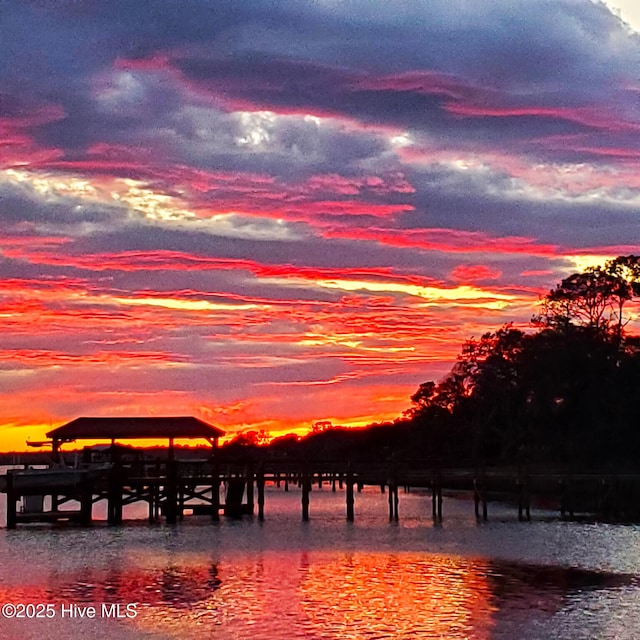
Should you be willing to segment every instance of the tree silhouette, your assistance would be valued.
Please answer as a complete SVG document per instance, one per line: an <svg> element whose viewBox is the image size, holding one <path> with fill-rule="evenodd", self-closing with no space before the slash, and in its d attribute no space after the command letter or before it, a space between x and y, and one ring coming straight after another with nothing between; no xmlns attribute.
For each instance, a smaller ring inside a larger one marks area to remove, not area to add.
<svg viewBox="0 0 640 640"><path fill-rule="evenodd" d="M583 273L576 273L564 279L543 298L541 313L533 318L533 323L538 326L562 331L566 334L575 326L589 329L594 332L613 336L619 345L622 340L624 327L628 321L623 314L625 305L635 297L640 297L640 257L631 255L618 257L606 262L604 266L588 267Z"/></svg>
<svg viewBox="0 0 640 640"><path fill-rule="evenodd" d="M593 267L565 279L544 298L542 313L534 321L538 331L526 333L509 325L466 342L450 374L441 381L424 383L412 397L413 407L407 414L420 437L413 440L425 449L437 450L440 455L464 457L470 450L477 461L517 463L532 461L593 468L616 464L637 466L640 455L640 406L635 399L640 388L640 338L625 335L624 329L628 321L624 314L626 304L640 294L640 260L634 256L622 256L606 263L604 267Z"/></svg>
<svg viewBox="0 0 640 640"><path fill-rule="evenodd" d="M615 285L612 294L612 303L614 307L615 330L617 343L621 343L623 330L629 320L624 318L623 309L626 303L636 297L640 297L640 257L630 255L628 256L621 256L606 262L604 268L605 272L615 279Z"/></svg>

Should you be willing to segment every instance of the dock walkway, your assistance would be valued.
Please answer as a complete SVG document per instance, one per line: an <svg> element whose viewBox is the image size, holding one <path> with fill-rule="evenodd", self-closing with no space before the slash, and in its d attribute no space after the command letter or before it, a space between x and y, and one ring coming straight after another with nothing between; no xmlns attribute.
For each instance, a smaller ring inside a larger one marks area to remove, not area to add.
<svg viewBox="0 0 640 640"><path fill-rule="evenodd" d="M303 520L308 520L312 486L330 485L333 491L344 490L346 519L355 520L355 494L365 486L376 486L387 495L390 520L399 518L398 490L427 489L430 495L432 517L439 521L443 516L443 496L458 494L473 496L475 516L486 521L490 500L514 504L520 520L530 520L533 505L541 504L558 510L562 516L572 518L582 515L609 520L640 520L640 475L529 473L514 469L434 469L417 462L312 462L281 460L234 462L168 460L164 462L91 464L77 468L15 469L0 477L0 491L7 493L7 527L40 522L70 522L91 525L94 504L104 500L107 504L107 519L110 524L122 524L124 506L138 502L146 502L150 523L163 518L173 524L188 515L208 515L213 520L219 519L221 513L237 517L257 511L259 519L265 518L265 484L271 484L287 491L294 485L301 493L301 511Z"/></svg>

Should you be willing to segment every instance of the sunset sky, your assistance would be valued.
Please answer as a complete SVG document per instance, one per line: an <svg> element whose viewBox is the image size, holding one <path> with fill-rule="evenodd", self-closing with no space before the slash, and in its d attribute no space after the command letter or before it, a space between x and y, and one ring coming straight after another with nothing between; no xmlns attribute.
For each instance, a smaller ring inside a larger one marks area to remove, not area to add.
<svg viewBox="0 0 640 640"><path fill-rule="evenodd" d="M512 321L525 328L541 295L568 274L612 256L638 252L640 245L640 38L633 15L590 0L4 0L0 12L0 378L0 449L22 448L27 437L40 439L46 430L81 415L195 415L232 433L253 428L279 434L323 420L354 426L399 417L420 383L448 372L464 340Z"/></svg>

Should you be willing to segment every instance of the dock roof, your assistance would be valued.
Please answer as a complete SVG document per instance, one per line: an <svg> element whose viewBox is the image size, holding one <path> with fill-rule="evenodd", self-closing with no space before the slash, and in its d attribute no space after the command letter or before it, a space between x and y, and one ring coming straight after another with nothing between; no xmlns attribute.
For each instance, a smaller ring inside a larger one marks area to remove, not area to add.
<svg viewBox="0 0 640 640"><path fill-rule="evenodd" d="M224 435L224 431L197 418L189 416L166 416L164 417L80 417L47 433L47 437L56 440L101 439L137 439L196 438L215 439Z"/></svg>

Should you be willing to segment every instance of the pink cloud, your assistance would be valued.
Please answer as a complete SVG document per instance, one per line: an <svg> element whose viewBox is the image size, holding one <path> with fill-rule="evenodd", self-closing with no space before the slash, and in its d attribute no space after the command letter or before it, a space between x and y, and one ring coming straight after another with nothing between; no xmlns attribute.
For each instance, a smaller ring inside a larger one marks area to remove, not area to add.
<svg viewBox="0 0 640 640"><path fill-rule="evenodd" d="M473 282L498 279L502 274L500 270L492 269L484 265L469 265L463 264L456 267L451 273L452 279L463 282Z"/></svg>

